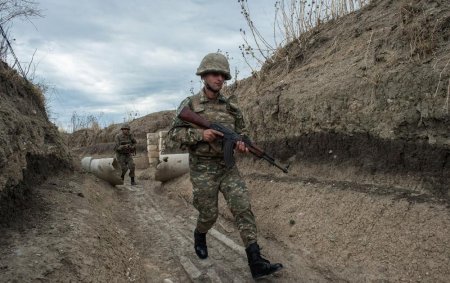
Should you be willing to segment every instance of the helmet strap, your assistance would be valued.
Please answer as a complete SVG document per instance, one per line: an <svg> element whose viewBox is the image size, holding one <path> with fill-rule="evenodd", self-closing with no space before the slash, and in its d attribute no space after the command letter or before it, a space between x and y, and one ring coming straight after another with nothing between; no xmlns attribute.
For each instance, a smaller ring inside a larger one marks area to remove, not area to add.
<svg viewBox="0 0 450 283"><path fill-rule="evenodd" d="M208 90L217 95L220 91L219 89L219 91L215 91L205 80L202 80L204 84L204 87Z"/></svg>
<svg viewBox="0 0 450 283"><path fill-rule="evenodd" d="M212 92L216 93L217 92L213 90L208 83L204 82L205 88Z"/></svg>

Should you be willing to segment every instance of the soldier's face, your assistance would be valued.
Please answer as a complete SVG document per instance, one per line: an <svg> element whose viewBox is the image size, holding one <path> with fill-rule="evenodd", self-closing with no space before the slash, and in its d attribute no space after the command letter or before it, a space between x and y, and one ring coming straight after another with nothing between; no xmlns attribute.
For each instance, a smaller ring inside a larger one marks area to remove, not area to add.
<svg viewBox="0 0 450 283"><path fill-rule="evenodd" d="M122 129L122 133L126 135L128 135L129 131L129 129Z"/></svg>
<svg viewBox="0 0 450 283"><path fill-rule="evenodd" d="M225 75L224 75L221 73L216 72L212 72L207 74L203 77L205 83L209 85L215 92L218 92L223 86L225 79Z"/></svg>

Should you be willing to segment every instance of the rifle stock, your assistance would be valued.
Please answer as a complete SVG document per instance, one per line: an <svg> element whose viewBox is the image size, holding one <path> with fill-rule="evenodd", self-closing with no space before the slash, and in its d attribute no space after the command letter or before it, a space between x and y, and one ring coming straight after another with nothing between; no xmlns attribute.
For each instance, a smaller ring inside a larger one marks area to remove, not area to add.
<svg viewBox="0 0 450 283"><path fill-rule="evenodd" d="M211 124L211 123L196 113L191 110L187 107L184 107L181 111L178 116L181 120L194 124L203 128L210 128Z"/></svg>
<svg viewBox="0 0 450 283"><path fill-rule="evenodd" d="M278 164L273 157L269 156L264 150L255 145L248 137L240 135L233 131L218 123L212 123L207 120L191 110L187 107L184 107L177 116L183 121L191 123L203 128L208 129L213 129L223 133L224 145L224 161L228 168L234 167L235 162L233 156L234 145L235 145L237 141L243 141L251 153L256 156L265 160L271 164L275 166L281 170L285 173L288 173L288 169Z"/></svg>

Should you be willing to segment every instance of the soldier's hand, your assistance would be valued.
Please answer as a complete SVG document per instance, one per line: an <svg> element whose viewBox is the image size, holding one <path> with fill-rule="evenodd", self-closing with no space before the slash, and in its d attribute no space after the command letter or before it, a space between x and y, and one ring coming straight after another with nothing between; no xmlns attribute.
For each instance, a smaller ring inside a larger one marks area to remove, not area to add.
<svg viewBox="0 0 450 283"><path fill-rule="evenodd" d="M204 130L202 136L203 140L207 142L211 142L215 140L218 137L224 136L222 135L224 134L220 132L212 129L206 129L208 130Z"/></svg>
<svg viewBox="0 0 450 283"><path fill-rule="evenodd" d="M249 150L243 141L237 141L236 144L235 148L240 152L245 153L249 152Z"/></svg>

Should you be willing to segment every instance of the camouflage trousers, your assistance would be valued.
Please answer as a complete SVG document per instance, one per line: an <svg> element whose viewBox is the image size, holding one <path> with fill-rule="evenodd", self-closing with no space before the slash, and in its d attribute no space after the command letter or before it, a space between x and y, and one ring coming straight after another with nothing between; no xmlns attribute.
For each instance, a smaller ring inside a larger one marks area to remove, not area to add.
<svg viewBox="0 0 450 283"><path fill-rule="evenodd" d="M197 230L202 233L206 232L213 226L217 219L218 215L218 195L219 191L222 193L233 215L242 240L246 247L251 244L257 241L257 230L254 216L252 212L247 188L236 166L230 169L226 168L222 158L202 158L190 156L190 177L193 187L193 204L199 213L197 221Z"/></svg>
<svg viewBox="0 0 450 283"><path fill-rule="evenodd" d="M116 154L116 158L121 168L122 174L124 176L128 170L129 169L130 170L129 175L130 177L134 177L135 175L135 165L132 157L131 154Z"/></svg>

